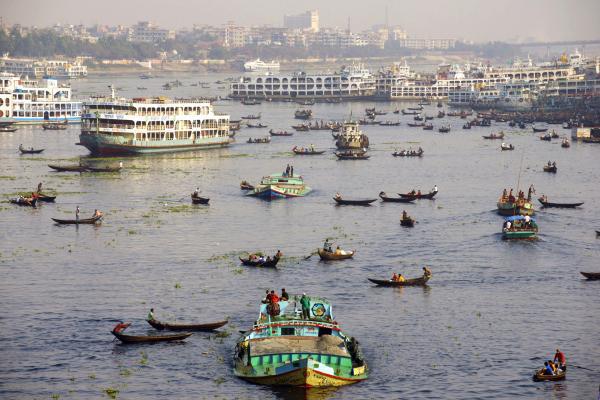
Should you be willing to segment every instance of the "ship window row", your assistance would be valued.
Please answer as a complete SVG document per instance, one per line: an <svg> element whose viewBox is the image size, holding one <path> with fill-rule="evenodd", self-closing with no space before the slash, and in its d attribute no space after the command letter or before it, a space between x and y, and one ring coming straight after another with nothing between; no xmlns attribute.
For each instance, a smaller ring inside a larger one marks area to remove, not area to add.
<svg viewBox="0 0 600 400"><path fill-rule="evenodd" d="M101 107L90 105L86 106L90 113L100 112L101 113L122 113L143 116L157 116L190 115L208 115L210 110L208 106L200 107L170 107L166 108L154 107L133 107L125 106Z"/></svg>
<svg viewBox="0 0 600 400"><path fill-rule="evenodd" d="M189 131L167 132L145 132L136 134L136 140L149 141L180 140L191 140L195 138L205 138L224 137L228 135L228 133L225 129L220 131L195 131L197 132Z"/></svg>
<svg viewBox="0 0 600 400"><path fill-rule="evenodd" d="M333 96L345 94L350 94L351 92L347 90L346 91L334 90L325 92L321 91L302 91L294 92L280 91L282 92L276 91L271 91L260 93L265 95L272 96L316 96L333 95ZM241 96L248 95L246 91L241 92L233 91L233 95ZM357 90L352 93L361 93L360 90Z"/></svg>
<svg viewBox="0 0 600 400"><path fill-rule="evenodd" d="M86 128L105 128L128 129L135 129L133 128L159 131L173 129L183 130L188 129L211 129L209 130L220 129L229 126L228 122L224 120L189 121L180 121L176 122L172 121L139 121L135 122L130 120L121 120L105 119L85 118L82 122Z"/></svg>
<svg viewBox="0 0 600 400"><path fill-rule="evenodd" d="M280 85L276 84L254 85L250 84L246 86L248 90L277 90L282 89L301 90L322 89L331 89L335 88L348 89L348 88L355 89L359 89L359 84L355 84L327 85L329 84L321 85L320 84L314 85L313 84L307 85ZM233 88L239 90L243 90L246 88L241 85Z"/></svg>
<svg viewBox="0 0 600 400"><path fill-rule="evenodd" d="M25 111L19 110L19 111L15 110L11 113L13 117L19 117L46 118L54 118L58 117L59 118L75 116L79 116L79 112L71 111L67 110L62 112L46 111L31 111L27 110Z"/></svg>
<svg viewBox="0 0 600 400"><path fill-rule="evenodd" d="M23 109L24 110L40 110L44 111L49 110L75 110L79 111L81 107L81 103L52 103L48 104L44 103L19 103L14 106L19 110ZM7 103L8 105L8 98Z"/></svg>

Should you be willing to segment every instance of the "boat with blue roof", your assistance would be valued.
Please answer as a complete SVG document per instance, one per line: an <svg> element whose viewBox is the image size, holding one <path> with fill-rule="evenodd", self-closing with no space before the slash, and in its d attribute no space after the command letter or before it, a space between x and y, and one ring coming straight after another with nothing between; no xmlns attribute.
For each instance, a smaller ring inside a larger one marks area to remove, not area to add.
<svg viewBox="0 0 600 400"><path fill-rule="evenodd" d="M304 197L313 190L310 187L306 186L302 176L284 173L282 174L273 174L262 178L260 183L251 191L247 194L248 196L257 197L268 200L283 198Z"/></svg>
<svg viewBox="0 0 600 400"><path fill-rule="evenodd" d="M344 333L334 318L331 303L324 298L304 295L289 295L288 299L263 301L258 318L251 329L243 334L236 346L234 358L234 374L240 378L257 384L308 387L334 387L357 383L368 378L368 368L356 339Z"/></svg>
<svg viewBox="0 0 600 400"><path fill-rule="evenodd" d="M516 215L515 216L507 217L503 225L503 239L510 240L530 240L537 239L538 227L535 219L528 216Z"/></svg>

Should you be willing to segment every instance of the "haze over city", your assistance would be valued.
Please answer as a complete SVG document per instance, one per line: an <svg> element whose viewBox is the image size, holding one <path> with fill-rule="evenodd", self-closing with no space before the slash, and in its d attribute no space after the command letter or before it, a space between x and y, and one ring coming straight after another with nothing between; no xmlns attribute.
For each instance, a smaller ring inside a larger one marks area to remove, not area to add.
<svg viewBox="0 0 600 400"><path fill-rule="evenodd" d="M241 25L282 25L283 14L295 14L312 8L319 9L321 26L349 27L353 30L365 29L376 24L384 24L387 20L390 25L398 25L420 37L454 37L477 42L498 40L519 42L528 41L600 40L600 27L597 22L597 17L600 13L600 1L594 0L565 1L561 0L532 0L528 1L510 0L501 2L466 0L451 2L440 0L427 0L415 2L376 0L368 2L333 0L327 2L310 0L300 2L268 0L252 3L242 0L226 0L219 2L219 8L211 1L192 2L177 0L167 3L157 0L146 0L87 2L68 0L53 2L38 0L6 1L3 7L4 23L49 26L57 23L90 25L94 24L129 25L141 20L149 20L171 29L191 28L195 24L206 24L219 25L231 21Z"/></svg>

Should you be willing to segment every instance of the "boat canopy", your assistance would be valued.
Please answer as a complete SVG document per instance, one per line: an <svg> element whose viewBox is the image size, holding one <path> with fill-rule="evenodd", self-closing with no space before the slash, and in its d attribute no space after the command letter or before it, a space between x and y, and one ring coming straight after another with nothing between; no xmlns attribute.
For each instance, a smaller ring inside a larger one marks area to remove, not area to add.
<svg viewBox="0 0 600 400"><path fill-rule="evenodd" d="M505 218L505 221L511 221L509 222L518 221L524 221L526 218L526 216L518 215L514 216L512 216ZM536 222L534 218L530 217L529 218L530 221L535 223Z"/></svg>

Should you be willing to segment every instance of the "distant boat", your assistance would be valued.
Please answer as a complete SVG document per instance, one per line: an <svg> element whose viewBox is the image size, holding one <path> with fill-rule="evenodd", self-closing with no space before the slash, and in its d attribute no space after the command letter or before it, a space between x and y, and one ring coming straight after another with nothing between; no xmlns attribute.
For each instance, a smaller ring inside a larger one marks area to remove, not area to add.
<svg viewBox="0 0 600 400"><path fill-rule="evenodd" d="M259 72L263 71L265 72L278 71L280 68L280 63L276 61L267 62L260 60L260 57L255 60L244 63L244 67L245 71L250 72Z"/></svg>

